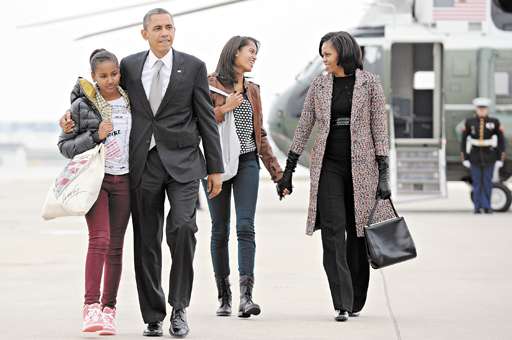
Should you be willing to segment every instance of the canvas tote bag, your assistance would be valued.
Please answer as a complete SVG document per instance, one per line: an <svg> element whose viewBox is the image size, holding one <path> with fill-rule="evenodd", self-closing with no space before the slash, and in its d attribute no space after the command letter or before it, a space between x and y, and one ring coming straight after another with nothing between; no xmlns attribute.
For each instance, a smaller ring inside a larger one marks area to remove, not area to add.
<svg viewBox="0 0 512 340"><path fill-rule="evenodd" d="M105 171L105 145L101 143L93 148L73 157L52 184L47 194L42 210L42 217L46 220L64 216L83 216L88 212L97 199L100 191Z"/></svg>

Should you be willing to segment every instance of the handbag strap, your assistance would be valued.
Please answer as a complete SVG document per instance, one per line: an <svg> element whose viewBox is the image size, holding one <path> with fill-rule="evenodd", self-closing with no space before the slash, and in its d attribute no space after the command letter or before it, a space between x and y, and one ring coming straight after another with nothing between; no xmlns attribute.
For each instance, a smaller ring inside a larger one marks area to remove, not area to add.
<svg viewBox="0 0 512 340"><path fill-rule="evenodd" d="M367 225L371 225L371 223L373 219L379 200L381 200L380 198L376 198L375 202L373 206L369 216ZM389 201L393 210L395 217L398 217L398 214L395 208L392 200L391 197L387 199L389 200Z"/></svg>
<svg viewBox="0 0 512 340"><path fill-rule="evenodd" d="M211 85L209 85L209 89L210 91L221 95L228 98L229 94L222 90ZM231 113L234 111L228 111L230 112L226 112L225 114Z"/></svg>
<svg viewBox="0 0 512 340"><path fill-rule="evenodd" d="M222 90L211 85L209 85L209 89L210 91L221 95L226 97L230 95L224 91L222 91Z"/></svg>

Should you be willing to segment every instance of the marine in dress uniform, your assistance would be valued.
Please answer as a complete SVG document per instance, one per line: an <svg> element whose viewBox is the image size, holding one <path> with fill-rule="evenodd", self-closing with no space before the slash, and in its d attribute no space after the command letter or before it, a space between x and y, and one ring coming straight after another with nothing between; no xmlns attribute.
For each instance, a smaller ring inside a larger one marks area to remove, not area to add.
<svg viewBox="0 0 512 340"><path fill-rule="evenodd" d="M505 145L503 132L498 119L488 116L489 108L491 101L487 98L480 97L474 99L473 102L476 111L476 115L470 118L466 119L463 132L461 146L461 156L463 161L463 165L470 169L473 188L474 213L492 213L491 204L492 179L494 167L496 162L503 162L505 155ZM467 151L468 138L471 145L469 153Z"/></svg>

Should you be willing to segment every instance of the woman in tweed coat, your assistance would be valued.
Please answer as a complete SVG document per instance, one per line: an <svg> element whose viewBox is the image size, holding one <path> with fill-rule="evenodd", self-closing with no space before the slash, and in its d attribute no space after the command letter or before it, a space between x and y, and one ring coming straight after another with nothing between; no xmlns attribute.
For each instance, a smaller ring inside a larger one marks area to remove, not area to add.
<svg viewBox="0 0 512 340"><path fill-rule="evenodd" d="M390 198L388 162L388 139L387 120L384 108L385 98L378 77L362 69L362 53L355 39L346 32L327 33L321 40L319 50L327 72L315 78L309 89L291 147L283 177L278 184L278 193L281 198L292 192L292 174L308 140L313 127L317 123L318 133L311 155L310 180L310 200L306 233L311 236L316 229L321 229L324 254L323 261L329 283L337 321L346 321L349 316L357 316L365 302L369 279L369 265L367 261L363 229L368 222L369 213L377 198ZM380 201L374 218L378 221L393 217L393 212L388 201Z"/></svg>

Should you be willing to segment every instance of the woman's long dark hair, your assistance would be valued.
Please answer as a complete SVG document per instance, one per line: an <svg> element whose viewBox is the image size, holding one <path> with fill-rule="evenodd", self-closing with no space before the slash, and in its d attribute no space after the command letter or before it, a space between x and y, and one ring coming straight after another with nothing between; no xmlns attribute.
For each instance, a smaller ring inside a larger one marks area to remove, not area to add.
<svg viewBox="0 0 512 340"><path fill-rule="evenodd" d="M234 86L236 79L235 69L234 68L236 55L240 49L252 42L256 45L257 51L258 52L260 44L257 40L251 37L245 36L234 36L230 38L223 48L221 53L219 59L215 73L216 73L217 77L222 84L226 86Z"/></svg>
<svg viewBox="0 0 512 340"><path fill-rule="evenodd" d="M338 60L337 64L342 67L347 75L355 73L355 69L363 69L362 51L355 39L348 33L344 31L337 32L331 32L324 35L320 41L319 48L319 53L322 58L322 45L329 40L338 53Z"/></svg>

